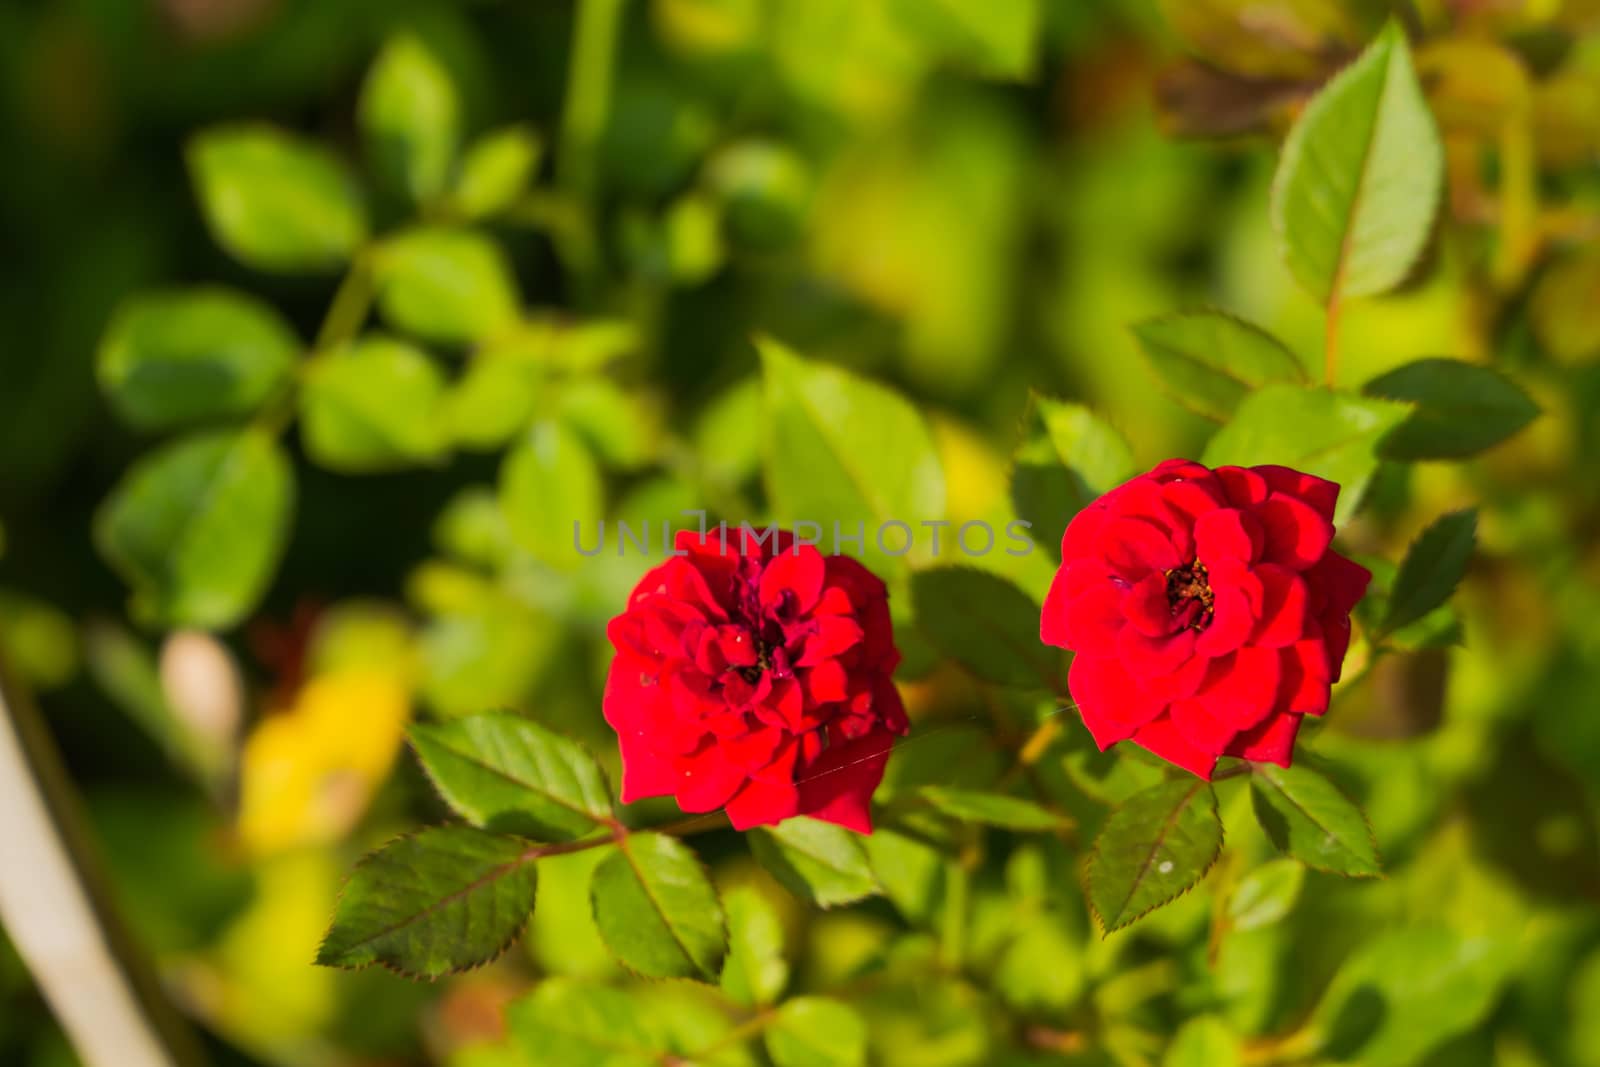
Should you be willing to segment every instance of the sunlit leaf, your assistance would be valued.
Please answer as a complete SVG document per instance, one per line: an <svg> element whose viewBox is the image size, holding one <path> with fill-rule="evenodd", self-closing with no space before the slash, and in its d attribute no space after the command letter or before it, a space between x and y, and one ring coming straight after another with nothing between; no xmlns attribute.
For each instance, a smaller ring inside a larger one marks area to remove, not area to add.
<svg viewBox="0 0 1600 1067"><path fill-rule="evenodd" d="M177 440L136 461L103 504L95 520L95 540L103 554L132 587L137 609L163 622L213 628L229 627L252 610L269 585L286 540L295 491L291 466L275 441L265 434L249 431L198 435Z"/></svg>
<svg viewBox="0 0 1600 1067"><path fill-rule="evenodd" d="M1161 1062L1161 1067L1237 1067L1241 1062L1238 1040L1222 1019L1215 1016L1201 1016L1191 1020L1178 1030Z"/></svg>
<svg viewBox="0 0 1600 1067"><path fill-rule="evenodd" d="M530 994L512 1003L507 1010L508 1027L531 1063L559 1064L563 1067L660 1067L665 1044L651 1026L637 998L626 991L560 977L545 979Z"/></svg>
<svg viewBox="0 0 1600 1067"><path fill-rule="evenodd" d="M1600 291L1600 252L1590 245L1579 249L1553 262L1541 275L1533 290L1528 309L1530 322L1541 347L1555 359L1567 363L1591 362L1600 357L1600 329L1595 312L1595 294Z"/></svg>
<svg viewBox="0 0 1600 1067"><path fill-rule="evenodd" d="M248 415L274 394L286 381L301 345L288 324L273 308L256 298L217 286L145 295L130 300L118 310L100 347L97 370L100 383L120 416L139 428L164 428L197 421Z"/></svg>
<svg viewBox="0 0 1600 1067"><path fill-rule="evenodd" d="M1476 545L1476 509L1467 509L1443 516L1430 525L1407 550L1390 591L1387 610L1380 631L1387 634L1421 618L1445 602L1463 577Z"/></svg>
<svg viewBox="0 0 1600 1067"><path fill-rule="evenodd" d="M789 967L783 951L783 929L779 916L759 890L751 886L740 886L728 891L723 898L729 935L728 951L721 975L721 988L730 998L743 1005L754 1007L771 1004L780 996L788 981Z"/></svg>
<svg viewBox="0 0 1600 1067"><path fill-rule="evenodd" d="M1275 923L1289 914L1297 901L1304 878L1305 867L1294 859L1281 859L1267 862L1253 869L1238 880L1228 899L1227 914L1232 931L1245 932Z"/></svg>
<svg viewBox="0 0 1600 1067"><path fill-rule="evenodd" d="M593 545L603 505L601 478L593 458L583 441L561 423L536 424L507 455L500 471L500 501L514 539L522 547L546 564L570 568L582 560L575 548L580 536L584 546Z"/></svg>
<svg viewBox="0 0 1600 1067"><path fill-rule="evenodd" d="M423 226L385 241L375 264L379 308L394 328L430 341L459 344L482 340L514 325L520 314L521 300L511 266L502 250L490 238L471 230Z"/></svg>
<svg viewBox="0 0 1600 1067"><path fill-rule="evenodd" d="M420 37L409 32L393 36L381 50L363 85L357 114L374 163L381 174L416 201L428 201L442 190L451 168L459 139L460 109L457 93L449 73Z"/></svg>
<svg viewBox="0 0 1600 1067"><path fill-rule="evenodd" d="M1032 801L999 793L972 791L934 786L922 789L919 794L939 812L966 821L1018 831L1048 832L1061 829L1070 822L1067 818Z"/></svg>
<svg viewBox="0 0 1600 1067"><path fill-rule="evenodd" d="M915 837L880 827L863 840L871 868L884 893L899 912L912 924L925 927L932 925L943 900L948 859L940 850Z"/></svg>
<svg viewBox="0 0 1600 1067"><path fill-rule="evenodd" d="M762 865L793 893L824 908L857 900L880 891L858 836L834 824L805 817L786 819L775 827L756 830L749 838L752 850Z"/></svg>
<svg viewBox="0 0 1600 1067"><path fill-rule="evenodd" d="M864 1067L866 1060L867 1028L859 1014L847 1004L830 998L806 996L785 1001L764 1034L766 1048L776 1067Z"/></svg>
<svg viewBox="0 0 1600 1067"><path fill-rule="evenodd" d="M497 831L523 833L542 841L563 841L593 833L612 815L611 792L601 769L592 756L577 743L522 716L506 712L492 712L431 724L412 726L410 739L427 773L451 807L475 825Z"/></svg>
<svg viewBox="0 0 1600 1067"><path fill-rule="evenodd" d="M918 628L942 653L960 663L980 679L1000 685L1060 690L1060 663L1055 653L1038 640L1039 606L1016 586L991 572L963 567L941 567L917 572L912 579L912 592Z"/></svg>
<svg viewBox="0 0 1600 1067"><path fill-rule="evenodd" d="M1205 310L1172 314L1145 320L1131 327L1164 388L1177 402L1207 417L1225 421L1252 390L1271 383L1303 383L1307 377L1298 359L1277 339L1256 326L1221 311Z"/></svg>
<svg viewBox="0 0 1600 1067"><path fill-rule="evenodd" d="M1332 79L1305 109L1285 140L1271 200L1271 212L1285 258L1296 279L1319 301L1379 293L1396 286L1410 272L1426 244L1440 200L1443 181L1443 147L1413 69L1405 35L1398 22L1391 22L1352 64Z"/></svg>
<svg viewBox="0 0 1600 1067"><path fill-rule="evenodd" d="M1517 384L1493 369L1450 359L1424 359L1402 366L1365 384L1364 394L1415 404L1414 413L1384 437L1378 449L1385 458L1403 460L1442 459L1466 456L1486 449L1513 435L1539 414L1539 408Z"/></svg>
<svg viewBox="0 0 1600 1067"><path fill-rule="evenodd" d="M484 964L504 951L520 931L534 905L536 875L525 842L466 827L428 828L414 835L395 840L357 864L350 877L316 962L328 966L355 967L378 963L412 977L434 977Z"/></svg>
<svg viewBox="0 0 1600 1067"><path fill-rule="evenodd" d="M1341 488L1334 521L1342 523L1355 511L1378 464L1377 448L1382 437L1407 417L1410 409L1405 404L1326 390L1272 384L1251 393L1239 406L1232 419L1213 436L1200 457L1207 466L1281 464L1337 482Z"/></svg>
<svg viewBox="0 0 1600 1067"><path fill-rule="evenodd" d="M455 205L468 219L478 219L494 215L511 206L524 193L538 166L543 149L543 142L536 131L525 125L513 125L489 132L472 143L465 154L453 194Z"/></svg>
<svg viewBox="0 0 1600 1067"><path fill-rule="evenodd" d="M367 237L368 227L364 203L346 166L321 146L267 124L240 124L209 128L188 144L188 164L206 219L217 242L244 264L264 270L286 273L329 270L347 261Z"/></svg>
<svg viewBox="0 0 1600 1067"><path fill-rule="evenodd" d="M632 833L618 842L617 850L595 869L592 886L595 922L606 944L630 970L649 977L717 979L728 942L721 904L700 862L688 847L673 837L652 833Z"/></svg>
<svg viewBox="0 0 1600 1067"><path fill-rule="evenodd" d="M381 471L438 460L446 448L440 416L446 386L440 369L425 353L404 342L376 336L363 339L310 362L299 398L303 439L310 458L329 469L351 473Z"/></svg>
<svg viewBox="0 0 1600 1067"><path fill-rule="evenodd" d="M1371 829L1362 811L1327 778L1302 764L1286 768L1262 763L1251 765L1252 798L1257 819L1277 849L1317 870L1357 877L1374 877L1381 874L1381 866Z"/></svg>
<svg viewBox="0 0 1600 1067"><path fill-rule="evenodd" d="M1023 439L1014 455L1010 486L1011 501L1018 517L1030 523L1028 535L1054 559L1059 559L1061 537L1073 516L1087 504L1137 473L1131 449L1118 431L1085 406L1037 395L1033 396Z"/></svg>
<svg viewBox="0 0 1600 1067"><path fill-rule="evenodd" d="M1101 829L1089 861L1087 877L1088 899L1104 933L1111 933L1179 896L1199 882L1219 855L1222 843L1222 826L1210 783L1187 778L1163 783L1132 796L1113 811Z"/></svg>

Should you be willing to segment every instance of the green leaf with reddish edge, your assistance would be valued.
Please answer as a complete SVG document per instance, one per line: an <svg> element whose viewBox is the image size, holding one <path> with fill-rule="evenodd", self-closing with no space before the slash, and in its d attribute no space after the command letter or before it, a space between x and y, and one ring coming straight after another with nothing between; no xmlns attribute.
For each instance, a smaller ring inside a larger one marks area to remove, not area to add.
<svg viewBox="0 0 1600 1067"><path fill-rule="evenodd" d="M1062 692L1059 654L1038 640L1039 605L1017 586L992 572L964 567L939 567L915 572L910 586L918 629L938 650L983 681L1007 686Z"/></svg>
<svg viewBox="0 0 1600 1067"><path fill-rule="evenodd" d="M1303 765L1284 768L1271 764L1251 763L1252 800L1257 819L1273 844L1281 851L1315 869L1353 877L1380 877L1381 865L1372 831L1360 809L1323 775Z"/></svg>
<svg viewBox="0 0 1600 1067"><path fill-rule="evenodd" d="M729 933L728 953L723 968L720 982L722 990L733 1000L748 1007L764 1006L775 1002L788 982L789 966L783 952L783 927L779 915L761 891L753 886L743 885L728 890L723 899Z"/></svg>
<svg viewBox="0 0 1600 1067"><path fill-rule="evenodd" d="M837 825L806 817L786 819L777 826L754 831L749 838L753 854L776 879L793 893L824 908L851 902L878 893L880 889L858 835Z"/></svg>
<svg viewBox="0 0 1600 1067"><path fill-rule="evenodd" d="M1029 523L1028 535L1054 559L1059 560L1061 538L1072 517L1088 503L1137 473L1131 449L1120 433L1087 407L1034 394L1024 421L1024 436L1014 455L1009 487L1013 507L1019 517Z"/></svg>
<svg viewBox="0 0 1600 1067"><path fill-rule="evenodd" d="M817 996L802 996L784 1002L763 1035L766 1048L776 1067L864 1067L867 1053L867 1027L858 1012L841 1001Z"/></svg>
<svg viewBox="0 0 1600 1067"><path fill-rule="evenodd" d="M1476 509L1467 509L1442 516L1425 529L1407 550L1390 591L1387 610L1377 636L1381 638L1423 617L1446 601L1462 579L1475 548Z"/></svg>
<svg viewBox="0 0 1600 1067"><path fill-rule="evenodd" d="M536 872L525 841L466 827L435 827L395 840L363 859L351 873L317 958L317 964L349 968L379 964L412 978L432 978L478 966L499 956L518 935L535 903Z"/></svg>
<svg viewBox="0 0 1600 1067"><path fill-rule="evenodd" d="M696 855L679 840L661 833L633 833L619 840L617 850L595 869L591 890L596 925L603 940L624 965L638 974L660 978L695 978L713 981L718 977L727 946L725 922L719 899Z"/></svg>
<svg viewBox="0 0 1600 1067"><path fill-rule="evenodd" d="M1138 323L1131 327L1164 390L1180 404L1205 417L1225 421L1252 390L1271 383L1305 383L1307 378L1302 364L1284 344L1261 328L1221 311L1209 309L1158 316Z"/></svg>
<svg viewBox="0 0 1600 1067"><path fill-rule="evenodd" d="M509 712L492 712L430 724L415 724L410 731L410 740L428 776L452 808L475 825L495 831L521 833L545 841L569 841L595 832L613 816L611 791L601 767L581 745L526 718Z"/></svg>
<svg viewBox="0 0 1600 1067"><path fill-rule="evenodd" d="M1444 154L1438 131L1415 74L1403 29L1392 20L1369 47L1321 90L1305 108L1285 139L1269 205L1284 259L1298 282L1320 302L1331 304L1340 298L1380 293L1400 283L1411 270L1429 239L1443 186Z"/></svg>
<svg viewBox="0 0 1600 1067"><path fill-rule="evenodd" d="M1517 433L1540 413L1540 409L1519 386L1494 369L1451 359L1431 358L1409 363L1368 382L1362 389L1364 394L1415 404L1415 411L1381 440L1378 452L1386 458L1401 460L1444 459L1464 457L1487 449Z"/></svg>
<svg viewBox="0 0 1600 1067"><path fill-rule="evenodd" d="M1334 522L1342 523L1356 510L1379 462L1377 452L1380 440L1411 413L1408 405L1322 389L1270 384L1255 391L1241 402L1232 419L1214 434L1200 458L1207 466L1279 464L1334 481L1341 486Z"/></svg>
<svg viewBox="0 0 1600 1067"><path fill-rule="evenodd" d="M1183 894L1199 882L1220 854L1224 834L1211 784L1193 777L1160 783L1131 797L1111 813L1101 830L1088 863L1087 886L1089 901L1104 934L1109 934Z"/></svg>
<svg viewBox="0 0 1600 1067"><path fill-rule="evenodd" d="M638 998L626 991L568 978L546 978L530 993L511 1004L507 1010L507 1026L531 1064L549 1064L564 1067L660 1067L667 1045L650 1025L650 1016Z"/></svg>
<svg viewBox="0 0 1600 1067"><path fill-rule="evenodd" d="M1030 800L997 793L935 787L922 788L919 795L942 814L975 823L1024 832L1047 832L1062 829L1073 821Z"/></svg>

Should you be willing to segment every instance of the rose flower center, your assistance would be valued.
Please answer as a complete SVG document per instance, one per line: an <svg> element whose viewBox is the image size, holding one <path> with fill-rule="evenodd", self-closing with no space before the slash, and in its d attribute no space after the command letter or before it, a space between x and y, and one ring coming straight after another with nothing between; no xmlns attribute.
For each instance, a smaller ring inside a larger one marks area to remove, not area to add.
<svg viewBox="0 0 1600 1067"><path fill-rule="evenodd" d="M1200 561L1196 560L1186 566L1174 568L1165 572L1167 598L1172 615L1184 626L1197 630L1203 629L1211 620L1214 614L1214 594L1209 584L1207 567Z"/></svg>

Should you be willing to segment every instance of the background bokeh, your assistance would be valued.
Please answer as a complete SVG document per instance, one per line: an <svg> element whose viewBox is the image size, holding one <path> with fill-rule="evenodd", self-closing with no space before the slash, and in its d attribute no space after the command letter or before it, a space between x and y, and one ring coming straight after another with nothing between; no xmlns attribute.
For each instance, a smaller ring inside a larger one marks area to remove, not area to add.
<svg viewBox="0 0 1600 1067"><path fill-rule="evenodd" d="M642 561L541 569L510 548L492 501L504 442L469 440L414 470L354 475L327 470L289 434L299 491L283 561L253 618L214 637L148 624L94 544L94 514L132 459L157 441L115 417L96 380L97 349L118 304L151 289L216 282L257 294L315 337L339 277L259 274L218 247L197 204L185 153L196 131L230 120L268 120L328 145L363 174L379 233L417 213L361 141L358 100L376 55L401 30L425 42L458 90L465 138L522 123L540 147L529 189L484 224L511 258L520 302L570 376L532 402L582 440L602 474L605 515L654 518L698 506L733 519L761 515L756 334L897 386L931 418L955 518L1005 515L1007 467L1031 389L1084 401L1124 434L1143 463L1198 452L1213 426L1166 396L1144 364L1128 324L1181 306L1220 305L1275 331L1319 375L1323 315L1283 268L1265 209L1280 137L1299 102L1369 38L1391 7L1374 1L850 0L633 0L622 4L614 56L586 54L575 4L367 0L63 0L0 6L0 248L0 646L18 683L34 691L87 809L119 903L177 999L236 1063L515 1064L495 1041L503 1004L540 975L616 976L587 918L585 853L549 867L528 937L494 968L431 985L310 966L345 870L369 847L443 811L401 746L407 720L505 706L535 709L615 761L598 713L604 630ZM1036 873L1071 913L1001 994L1025 1017L1072 1020L1097 1012L1157 1038L1071 1053L1151 1063L1183 1019L1216 1011L1244 1036L1291 1032L1354 944L1423 916L1486 935L1495 970L1482 1012L1425 1055L1435 1065L1600 1063L1600 478L1600 47L1594 3L1437 0L1399 6L1427 35L1416 60L1447 141L1450 188L1427 260L1400 292L1346 308L1339 379L1350 386L1423 355L1496 364L1544 409L1530 428L1472 462L1384 466L1344 545L1389 561L1441 511L1480 506L1479 549L1459 602L1461 641L1395 656L1342 691L1316 744L1364 803L1393 876L1376 886L1312 875L1293 919L1232 937L1208 959L1204 893L1103 944L1083 919L1070 856L1011 864L1009 887ZM881 993L886 1063L1000 1063L962 1036L978 1009L943 988L907 1004ZM892 910L810 915L785 904L797 972L825 990L899 935ZM60 1067L76 1062L10 947L0 942L0 1064ZM1011 740L971 723L920 749L915 774L973 776ZM973 719L975 695L936 671L911 687L921 721ZM742 850L711 837L703 848L722 882L760 881ZM1038 555L1010 575L1038 596L1049 569ZM464 392L469 374L452 355L447 374Z"/></svg>

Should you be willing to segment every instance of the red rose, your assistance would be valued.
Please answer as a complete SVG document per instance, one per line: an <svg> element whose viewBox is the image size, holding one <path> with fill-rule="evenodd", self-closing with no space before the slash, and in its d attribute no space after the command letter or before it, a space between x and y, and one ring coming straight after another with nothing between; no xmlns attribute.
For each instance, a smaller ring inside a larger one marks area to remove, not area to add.
<svg viewBox="0 0 1600 1067"><path fill-rule="evenodd" d="M618 733L623 765L622 800L672 794L687 812L708 812L724 806L733 826L740 830L803 814L870 833L869 799L882 777L894 737L907 731L908 720L891 675L898 661L884 584L854 559L824 555L781 532L761 543L754 535L678 532L676 556L650 571L633 591L626 611L611 622L607 633L616 651L604 693L604 717Z"/></svg>
<svg viewBox="0 0 1600 1067"><path fill-rule="evenodd" d="M1106 494L1074 517L1062 540L1062 561L1044 605L1040 636L1047 643L1076 651L1068 681L1085 723L1101 750L1125 738L1207 780L1221 754L1288 765L1301 717L1324 714L1350 639L1349 613L1365 592L1371 573L1329 548L1338 484L1279 466L1209 468L1174 458Z"/></svg>

